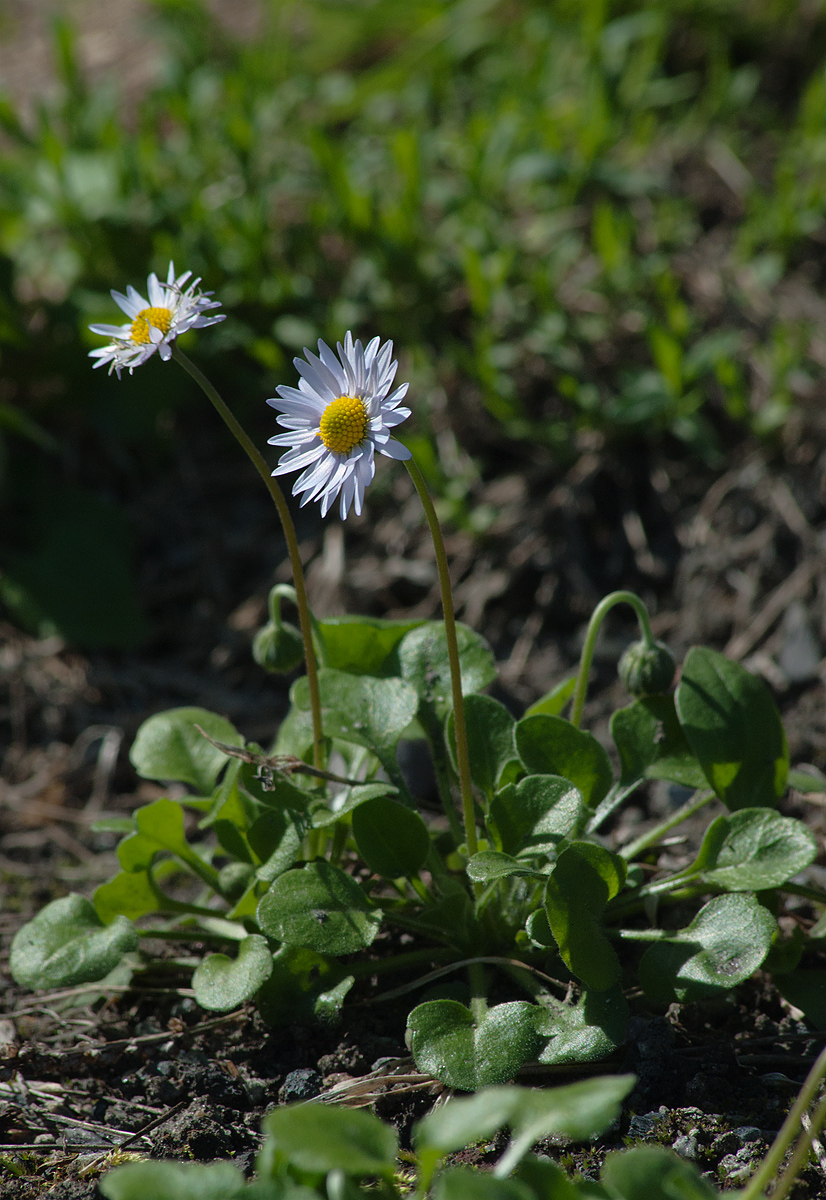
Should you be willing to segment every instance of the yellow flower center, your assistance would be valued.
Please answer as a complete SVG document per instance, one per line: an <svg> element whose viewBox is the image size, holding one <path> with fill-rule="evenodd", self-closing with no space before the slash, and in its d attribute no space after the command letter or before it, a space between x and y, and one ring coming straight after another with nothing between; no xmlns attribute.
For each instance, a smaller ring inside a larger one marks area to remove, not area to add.
<svg viewBox="0 0 826 1200"><path fill-rule="evenodd" d="M319 434L326 448L334 453L343 454L349 453L364 438L368 420L367 410L362 400L355 397L341 396L327 405L320 419Z"/></svg>
<svg viewBox="0 0 826 1200"><path fill-rule="evenodd" d="M130 335L133 342L143 345L147 344L151 341L150 334L150 327L157 328L164 334L168 333L172 322L172 311L165 307L148 307L140 312L133 320L130 331Z"/></svg>

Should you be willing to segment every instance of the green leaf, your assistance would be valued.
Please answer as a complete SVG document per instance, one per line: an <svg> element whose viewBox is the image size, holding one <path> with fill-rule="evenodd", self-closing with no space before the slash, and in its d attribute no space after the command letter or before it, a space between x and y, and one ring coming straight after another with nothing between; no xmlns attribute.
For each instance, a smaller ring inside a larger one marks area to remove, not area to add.
<svg viewBox="0 0 826 1200"><path fill-rule="evenodd" d="M545 1156L540 1157L528 1154L521 1162L511 1178L524 1183L530 1188L533 1200L582 1200L583 1193L569 1178L565 1172L551 1159Z"/></svg>
<svg viewBox="0 0 826 1200"><path fill-rule="evenodd" d="M718 1192L699 1172L693 1165L682 1160L674 1152L658 1146L639 1146L627 1151L613 1152L606 1159L600 1180L608 1189L613 1200L666 1200L717 1200Z"/></svg>
<svg viewBox="0 0 826 1200"><path fill-rule="evenodd" d="M653 696L642 699L614 713L610 723L611 734L619 753L621 765L620 784L625 787L641 779L661 779L694 788L706 787L706 777L686 738L678 719L673 696Z"/></svg>
<svg viewBox="0 0 826 1200"><path fill-rule="evenodd" d="M790 770L787 779L788 786L804 794L821 794L826 793L826 779L801 770Z"/></svg>
<svg viewBox="0 0 826 1200"><path fill-rule="evenodd" d="M359 675L325 668L318 672L325 732L331 736L366 747L374 752L384 765L395 764L394 754L397 743L416 715L418 700L413 688L399 678L377 679L367 675ZM309 689L305 675L294 683L291 693L293 702L298 708L309 709Z"/></svg>
<svg viewBox="0 0 826 1200"><path fill-rule="evenodd" d="M352 786L334 799L334 809L319 795L311 805L311 821L313 828L323 828L335 823L343 817L353 812L362 805L378 797L387 796L393 797L399 794L399 789L389 783L378 782Z"/></svg>
<svg viewBox="0 0 826 1200"><path fill-rule="evenodd" d="M579 832L586 817L586 810L581 793L566 778L550 775L529 775L516 784L505 787L494 797L490 807L489 820L503 851L508 854L546 854L553 851L562 838Z"/></svg>
<svg viewBox="0 0 826 1200"><path fill-rule="evenodd" d="M275 1028L298 1024L331 1023L337 1018L347 993L354 983L354 978L336 961L309 950L291 946L282 946L273 957L272 973L259 991L256 1003L264 1021Z"/></svg>
<svg viewBox="0 0 826 1200"><path fill-rule="evenodd" d="M389 1176L395 1168L398 1140L394 1128L369 1112L330 1105L297 1104L279 1108L267 1115L263 1123L264 1132L287 1161L303 1171L322 1173L339 1170L350 1176Z"/></svg>
<svg viewBox="0 0 826 1200"><path fill-rule="evenodd" d="M194 726L199 724L213 739L235 746L243 746L244 740L231 723L217 715L199 707L182 707L155 714L141 725L130 752L130 761L140 776L145 778L163 781L179 781L192 785L200 795L207 795L212 792L218 775L227 762L227 756L210 743Z"/></svg>
<svg viewBox="0 0 826 1200"><path fill-rule="evenodd" d="M320 623L326 653L325 666L358 675L385 677L399 674L397 650L402 638L423 621L396 620L366 617L358 615L343 615L324 619Z"/></svg>
<svg viewBox="0 0 826 1200"><path fill-rule="evenodd" d="M539 1042L536 1026L538 1011L536 1006L527 1002L517 1001L501 1004L487 1010L477 1023L469 1009L453 1000L434 1000L417 1006L409 1015L407 1024L410 1048L419 1069L428 1072L448 1086L465 1091L475 1091L483 1087L511 1079L525 1062L535 1055Z"/></svg>
<svg viewBox="0 0 826 1200"><path fill-rule="evenodd" d="M611 785L613 774L609 758L605 750L591 734L578 729L561 718L545 714L523 717L515 726L515 739L519 756L530 773L556 775L568 779L578 788L587 804L593 807L604 797Z"/></svg>
<svg viewBox="0 0 826 1200"><path fill-rule="evenodd" d="M676 708L688 742L701 764L710 786L729 809L760 806L775 807L786 786L789 763L787 743L777 708L764 682L724 656L705 647L693 647L686 658L676 696Z"/></svg>
<svg viewBox="0 0 826 1200"><path fill-rule="evenodd" d="M492 1174L469 1168L454 1167L440 1173L433 1192L433 1200L534 1200L534 1194L525 1184L514 1181L495 1178Z"/></svg>
<svg viewBox="0 0 826 1200"><path fill-rule="evenodd" d="M224 954L209 954L197 967L191 979L196 1001L207 1010L222 1012L230 1011L254 996L272 973L273 957L263 937L253 934L243 939L239 944L237 957L234 961Z"/></svg>
<svg viewBox="0 0 826 1200"><path fill-rule="evenodd" d="M104 925L89 900L77 894L71 894L48 904L29 922L18 931L11 944L10 968L13 978L22 986L34 989L73 986L102 979L117 966L124 954L137 949L140 939L131 921L119 915L108 925Z"/></svg>
<svg viewBox="0 0 826 1200"><path fill-rule="evenodd" d="M122 840L117 849L119 859L124 871L145 871L150 867L156 854L162 850L169 851L203 877L209 878L213 886L217 886L217 872L208 864L201 860L186 840L184 829L184 814L180 803L164 798L136 810L134 815L138 828L138 832Z"/></svg>
<svg viewBox="0 0 826 1200"><path fill-rule="evenodd" d="M413 1140L420 1158L426 1160L459 1150L474 1142L491 1137L496 1131L508 1125L512 1132L512 1144L495 1170L496 1177L510 1171L537 1140L553 1134L576 1140L589 1139L603 1132L619 1115L621 1102L635 1084L635 1077L631 1075L598 1077L566 1086L539 1090L512 1086L491 1087L472 1097L452 1099L442 1108L428 1115L414 1127Z"/></svg>
<svg viewBox="0 0 826 1200"><path fill-rule="evenodd" d="M229 1163L219 1162L208 1165L162 1161L144 1161L122 1165L107 1173L99 1182L100 1191L107 1200L235 1200L242 1197L245 1190L244 1176L238 1168Z"/></svg>
<svg viewBox="0 0 826 1200"><path fill-rule="evenodd" d="M657 942L648 947L640 960L639 978L647 997L656 1003L688 1002L729 989L748 978L762 963L769 951L777 926L775 920L752 894L733 893L714 898L703 907L691 923L667 941Z"/></svg>
<svg viewBox="0 0 826 1200"><path fill-rule="evenodd" d="M398 648L401 677L414 686L424 710L434 715L441 730L452 705L451 677L443 622L428 622L407 633ZM457 622L456 629L460 661L461 681L463 695L478 692L497 677L492 650L484 639L467 626Z"/></svg>
<svg viewBox="0 0 826 1200"><path fill-rule="evenodd" d="M619 892L625 881L625 864L619 856L593 843L576 840L560 853L546 887L545 906L549 923L563 960L576 975L590 988L606 990L618 982L621 975L621 966L616 952L600 929L600 918L608 901Z"/></svg>
<svg viewBox="0 0 826 1200"><path fill-rule="evenodd" d="M500 783L500 777L507 764L517 756L514 738L515 720L504 706L489 696L471 694L466 697L464 704L471 775L473 782L490 800ZM454 767L458 771L455 742L454 714L451 709L447 723L447 739Z"/></svg>
<svg viewBox="0 0 826 1200"><path fill-rule="evenodd" d="M380 928L383 913L372 906L357 883L344 871L324 861L308 863L304 868L285 872L276 879L258 906L258 922L266 935L288 944L313 950L319 953L336 955L354 953L371 945Z"/></svg>
<svg viewBox="0 0 826 1200"><path fill-rule="evenodd" d="M352 830L358 849L371 871L388 879L415 876L424 865L430 849L430 835L420 815L406 806L386 796L379 796L362 803L353 811Z"/></svg>
<svg viewBox="0 0 826 1200"><path fill-rule="evenodd" d="M133 920L160 909L158 897L151 885L147 871L122 871L106 883L97 888L93 897L93 903L99 917L104 924L109 924L116 916L121 915Z"/></svg>
<svg viewBox="0 0 826 1200"><path fill-rule="evenodd" d="M470 858L467 865L467 873L470 879L475 882L486 883L513 876L533 877L541 879L546 878L543 874L534 870L524 862L504 853L493 851L483 851L477 853Z"/></svg>
<svg viewBox="0 0 826 1200"><path fill-rule="evenodd" d="M518 1107L511 1120L511 1143L493 1171L496 1176L506 1176L540 1138L554 1134L580 1141L591 1139L606 1130L619 1115L622 1101L637 1081L633 1074L597 1077L557 1088L537 1090L520 1089L522 1095Z"/></svg>
<svg viewBox="0 0 826 1200"><path fill-rule="evenodd" d="M818 849L815 837L802 822L765 808L744 808L729 815L720 816L708 827L695 864L686 872L693 875L695 867L699 867L703 881L732 892L758 891L777 887L808 866L817 857Z"/></svg>
<svg viewBox="0 0 826 1200"><path fill-rule="evenodd" d="M789 1003L803 1012L810 1025L817 1030L826 1032L826 969L808 969L804 968L773 976L773 980L780 993Z"/></svg>
<svg viewBox="0 0 826 1200"><path fill-rule="evenodd" d="M524 716L543 715L559 716L568 702L572 697L576 687L577 675L572 675L558 684L525 711Z"/></svg>
<svg viewBox="0 0 826 1200"><path fill-rule="evenodd" d="M608 991L585 990L576 1005L555 1005L546 1011L546 1023L540 1023L539 1032L550 1039L538 1057L541 1063L550 1064L589 1062L603 1058L612 1053L624 1043L629 1011L628 1005L620 989L616 988Z"/></svg>
<svg viewBox="0 0 826 1200"><path fill-rule="evenodd" d="M493 1086L479 1091L477 1095L467 1098L450 1099L445 1105L427 1115L414 1126L413 1139L418 1154L422 1156L433 1150L440 1156L460 1150L473 1143L488 1138L510 1123L522 1099L523 1089L513 1086Z"/></svg>

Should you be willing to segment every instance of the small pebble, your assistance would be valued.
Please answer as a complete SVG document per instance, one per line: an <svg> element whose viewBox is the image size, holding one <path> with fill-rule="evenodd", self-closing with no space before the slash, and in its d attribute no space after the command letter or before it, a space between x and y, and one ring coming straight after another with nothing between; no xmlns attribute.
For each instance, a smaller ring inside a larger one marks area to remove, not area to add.
<svg viewBox="0 0 826 1200"><path fill-rule="evenodd" d="M302 1100L308 1100L320 1094L323 1082L320 1073L312 1068L302 1068L293 1071L288 1074L279 1092L279 1102L284 1104Z"/></svg>

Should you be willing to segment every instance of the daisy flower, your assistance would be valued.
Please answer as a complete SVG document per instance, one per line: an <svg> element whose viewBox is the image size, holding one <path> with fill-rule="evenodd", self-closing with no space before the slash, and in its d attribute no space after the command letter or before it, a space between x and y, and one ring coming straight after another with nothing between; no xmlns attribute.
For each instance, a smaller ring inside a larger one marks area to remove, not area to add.
<svg viewBox="0 0 826 1200"><path fill-rule="evenodd" d="M375 337L365 347L348 332L336 355L321 339L318 343L319 357L305 348L306 361L297 358L293 361L301 377L298 388L278 386L279 398L266 401L282 413L277 420L288 432L269 438L269 444L290 447L272 474L279 475L305 468L291 489L294 496L303 493L301 505L318 499L323 517L339 495L341 519L345 519L352 503L357 515L362 511L364 492L375 474L375 451L398 460L410 459L411 451L390 436L390 430L410 416L410 409L398 406L409 388L407 382L391 391L398 363L391 360L393 344Z"/></svg>
<svg viewBox="0 0 826 1200"><path fill-rule="evenodd" d="M174 264L170 261L166 283L161 284L154 272L147 277L148 301L130 285L126 295L113 290L111 296L130 320L122 326L103 324L90 325L91 332L111 338L109 345L89 352L89 356L97 359L95 369L109 362L109 373L116 371L119 378L122 368L128 368L131 373L157 350L164 361L171 357L171 343L181 334L192 328L208 326L225 319L225 314L206 316L208 310L219 307L219 302L210 299L212 293L198 290L199 278L183 289L193 272L186 272L176 278Z"/></svg>

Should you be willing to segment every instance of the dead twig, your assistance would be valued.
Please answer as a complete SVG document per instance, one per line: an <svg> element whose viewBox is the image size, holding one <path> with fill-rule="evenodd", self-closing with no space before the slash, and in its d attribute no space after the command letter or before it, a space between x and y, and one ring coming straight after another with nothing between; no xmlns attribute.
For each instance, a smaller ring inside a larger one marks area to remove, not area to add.
<svg viewBox="0 0 826 1200"><path fill-rule="evenodd" d="M316 778L351 786L360 786L364 780L356 780L313 767L294 756L287 755L269 756L252 752L247 749L220 742L214 739L196 724L194 726L205 739L222 752L257 768L257 775L265 791L273 789L272 779L273 773L294 774L305 774Z"/></svg>

